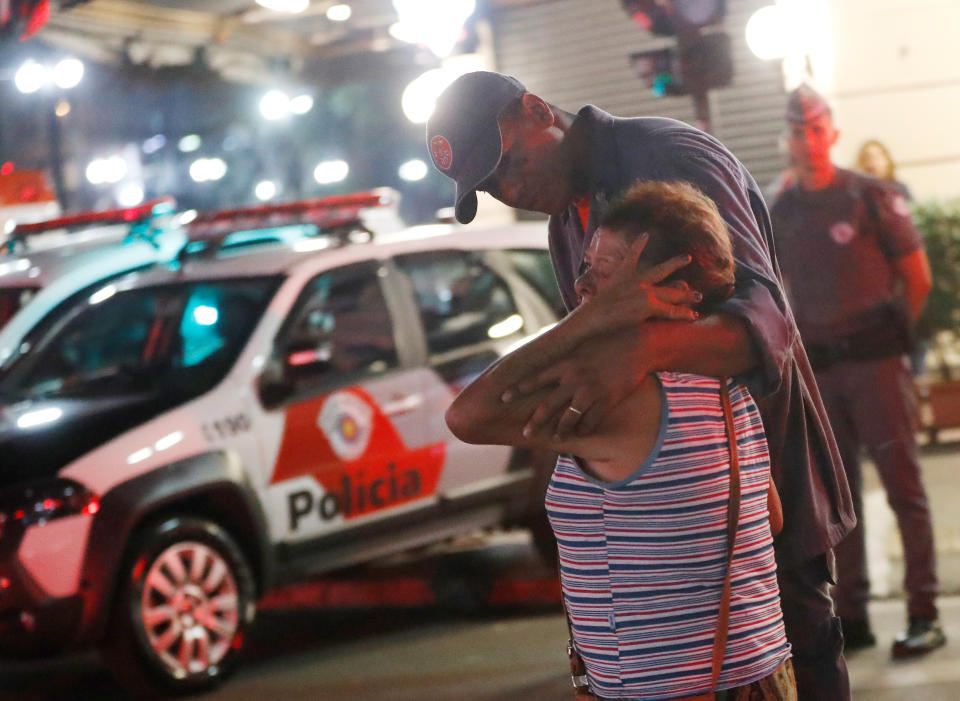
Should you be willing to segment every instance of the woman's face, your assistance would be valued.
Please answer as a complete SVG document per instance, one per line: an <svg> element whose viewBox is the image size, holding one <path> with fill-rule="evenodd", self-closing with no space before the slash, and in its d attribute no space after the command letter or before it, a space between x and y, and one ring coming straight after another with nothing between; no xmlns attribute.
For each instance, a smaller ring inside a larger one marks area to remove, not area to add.
<svg viewBox="0 0 960 701"><path fill-rule="evenodd" d="M595 232L585 252L580 274L576 280L574 289L578 297L578 304L582 304L607 288L612 275L628 258L630 247L628 240L622 233L600 227ZM644 267L642 258L638 270Z"/></svg>
<svg viewBox="0 0 960 701"><path fill-rule="evenodd" d="M891 165L884 152L880 147L875 144L869 144L864 149L862 156L862 162L865 171L869 174L882 179L889 177L890 169Z"/></svg>

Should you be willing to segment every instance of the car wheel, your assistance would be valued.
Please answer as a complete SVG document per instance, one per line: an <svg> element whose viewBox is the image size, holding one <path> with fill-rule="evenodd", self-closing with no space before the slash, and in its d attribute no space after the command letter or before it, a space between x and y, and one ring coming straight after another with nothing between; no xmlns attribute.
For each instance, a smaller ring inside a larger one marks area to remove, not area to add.
<svg viewBox="0 0 960 701"><path fill-rule="evenodd" d="M105 647L108 666L119 682L140 697L162 693L186 694L209 689L223 681L232 669L241 648L245 632L254 615L255 589L251 570L241 550L225 530L212 521L189 517L169 517L138 531L132 540L123 569Z"/></svg>

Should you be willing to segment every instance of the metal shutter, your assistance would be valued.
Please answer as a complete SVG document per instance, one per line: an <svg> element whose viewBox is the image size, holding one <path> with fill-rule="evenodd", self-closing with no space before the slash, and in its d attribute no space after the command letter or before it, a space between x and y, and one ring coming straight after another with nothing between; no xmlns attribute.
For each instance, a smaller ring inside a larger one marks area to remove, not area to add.
<svg viewBox="0 0 960 701"><path fill-rule="evenodd" d="M491 14L498 70L518 77L530 91L572 112L588 102L619 116L654 115L672 117L694 124L695 114L691 97L654 97L633 74L627 58L633 52L666 47L675 39L649 36L627 16L618 0L547 0L537 3L502 8ZM785 159L778 149L777 141L784 127L785 96L780 61L762 61L753 56L745 43L744 28L751 14L770 0L729 0L725 28L732 40L735 76L730 87L710 92L713 133L746 165L762 187L768 183L785 167Z"/></svg>

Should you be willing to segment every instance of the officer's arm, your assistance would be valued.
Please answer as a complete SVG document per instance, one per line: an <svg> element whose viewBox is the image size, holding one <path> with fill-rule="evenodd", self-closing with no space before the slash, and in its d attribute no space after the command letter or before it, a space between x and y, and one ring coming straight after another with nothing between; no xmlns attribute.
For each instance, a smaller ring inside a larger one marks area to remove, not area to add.
<svg viewBox="0 0 960 701"><path fill-rule="evenodd" d="M916 323L932 285L932 280L929 262L925 251L921 248L893 262L895 273L902 286L902 293L906 302L911 321Z"/></svg>

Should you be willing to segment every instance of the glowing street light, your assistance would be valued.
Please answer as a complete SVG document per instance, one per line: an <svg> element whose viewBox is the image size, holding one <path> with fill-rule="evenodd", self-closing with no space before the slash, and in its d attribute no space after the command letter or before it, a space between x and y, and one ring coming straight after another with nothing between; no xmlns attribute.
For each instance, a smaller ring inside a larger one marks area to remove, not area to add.
<svg viewBox="0 0 960 701"><path fill-rule="evenodd" d="M398 170L398 174L400 178L406 181L411 182L422 180L428 174L428 168L426 163L421 159L411 159L400 166Z"/></svg>
<svg viewBox="0 0 960 701"><path fill-rule="evenodd" d="M347 176L349 172L349 167L348 163L342 160L321 161L316 167L313 174L317 183L323 185L331 184L343 181Z"/></svg>

